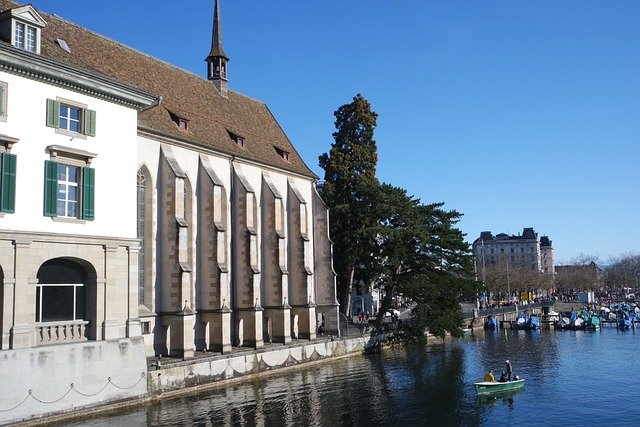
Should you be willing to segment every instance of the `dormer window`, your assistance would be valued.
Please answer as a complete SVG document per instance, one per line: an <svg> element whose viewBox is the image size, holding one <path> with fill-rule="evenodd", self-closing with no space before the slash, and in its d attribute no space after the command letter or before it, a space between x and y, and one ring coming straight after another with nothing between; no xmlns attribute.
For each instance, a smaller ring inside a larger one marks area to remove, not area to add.
<svg viewBox="0 0 640 427"><path fill-rule="evenodd" d="M167 110L169 113L171 119L178 127L181 131L188 131L189 127L189 119L181 115L169 110Z"/></svg>
<svg viewBox="0 0 640 427"><path fill-rule="evenodd" d="M14 44L17 48L26 50L30 52L36 53L37 45L37 29L30 25L19 22L16 22L15 25Z"/></svg>
<svg viewBox="0 0 640 427"><path fill-rule="evenodd" d="M46 23L31 5L10 9L0 14L0 37L5 41L11 43L14 47L34 53L39 54L41 45L41 29L45 27Z"/></svg>
<svg viewBox="0 0 640 427"><path fill-rule="evenodd" d="M228 130L227 131L229 135L229 136L234 143L238 146L242 148L245 148L245 138L234 133Z"/></svg>
<svg viewBox="0 0 640 427"><path fill-rule="evenodd" d="M290 162L290 152L279 148L278 147L274 147L276 151L280 157L287 162Z"/></svg>

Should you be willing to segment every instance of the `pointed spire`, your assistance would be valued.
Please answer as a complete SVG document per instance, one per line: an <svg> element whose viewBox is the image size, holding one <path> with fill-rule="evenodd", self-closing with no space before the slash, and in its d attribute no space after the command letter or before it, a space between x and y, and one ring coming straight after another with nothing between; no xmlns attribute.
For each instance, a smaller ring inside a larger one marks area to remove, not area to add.
<svg viewBox="0 0 640 427"><path fill-rule="evenodd" d="M208 65L207 75L209 80L212 80L215 85L223 96L227 96L227 63L229 59L224 52L222 45L222 35L220 15L219 4L219 0L215 0L214 5L214 10L211 51L205 60Z"/></svg>

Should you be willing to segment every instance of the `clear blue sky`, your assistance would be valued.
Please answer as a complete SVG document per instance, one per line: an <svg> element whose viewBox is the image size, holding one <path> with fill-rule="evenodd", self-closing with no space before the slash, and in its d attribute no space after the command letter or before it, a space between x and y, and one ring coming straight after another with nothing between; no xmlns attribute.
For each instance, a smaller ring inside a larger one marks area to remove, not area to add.
<svg viewBox="0 0 640 427"><path fill-rule="evenodd" d="M557 262L567 262L581 254L598 255L603 261L623 253L636 252L640 241L640 166L640 1L537 1L323 0L221 0L224 49L229 57L229 84L233 90L266 102L309 166L322 178L317 156L329 150L334 129L333 112L361 92L379 115L375 137L379 148L378 176L382 180L404 188L426 203L441 201L464 214L460 225L470 243L483 231L516 233L529 226L552 239ZM36 8L59 16L202 76L205 72L204 60L210 49L213 0L168 1L160 0L31 0Z"/></svg>

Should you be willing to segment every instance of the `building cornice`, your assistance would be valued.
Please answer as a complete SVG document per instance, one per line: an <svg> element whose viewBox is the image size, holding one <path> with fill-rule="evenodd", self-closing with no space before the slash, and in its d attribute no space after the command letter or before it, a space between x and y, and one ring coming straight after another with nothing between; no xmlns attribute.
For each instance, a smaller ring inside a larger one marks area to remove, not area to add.
<svg viewBox="0 0 640 427"><path fill-rule="evenodd" d="M21 50L5 44L0 44L0 70L38 81L63 87L92 96L100 98L122 105L138 109L151 106L157 103L157 96L104 77L68 66L35 54Z"/></svg>

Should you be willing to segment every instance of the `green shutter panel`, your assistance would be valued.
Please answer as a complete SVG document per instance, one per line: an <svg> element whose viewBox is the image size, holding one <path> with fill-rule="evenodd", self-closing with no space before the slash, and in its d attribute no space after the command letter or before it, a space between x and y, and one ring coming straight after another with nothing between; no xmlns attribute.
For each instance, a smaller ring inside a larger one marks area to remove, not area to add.
<svg viewBox="0 0 640 427"><path fill-rule="evenodd" d="M95 170L86 166L83 170L83 177L82 200L82 219L87 220L94 220L94 203L95 181Z"/></svg>
<svg viewBox="0 0 640 427"><path fill-rule="evenodd" d="M53 217L57 216L57 169L58 165L57 162L47 160L45 163L45 171L44 194L44 216L48 216Z"/></svg>
<svg viewBox="0 0 640 427"><path fill-rule="evenodd" d="M96 113L94 110L90 110L86 109L84 112L84 134L91 136L95 136L96 126Z"/></svg>
<svg viewBox="0 0 640 427"><path fill-rule="evenodd" d="M59 120L60 102L51 99L47 99L46 126L58 128L59 126Z"/></svg>
<svg viewBox="0 0 640 427"><path fill-rule="evenodd" d="M2 178L0 204L0 211L10 213L15 213L16 171L17 158L15 154L7 153L2 153Z"/></svg>

